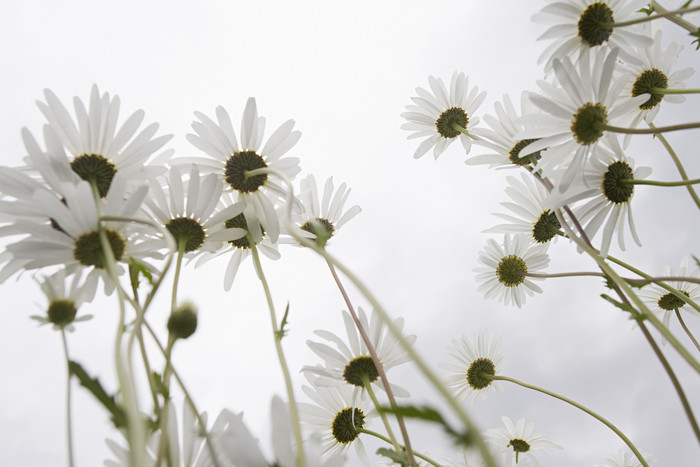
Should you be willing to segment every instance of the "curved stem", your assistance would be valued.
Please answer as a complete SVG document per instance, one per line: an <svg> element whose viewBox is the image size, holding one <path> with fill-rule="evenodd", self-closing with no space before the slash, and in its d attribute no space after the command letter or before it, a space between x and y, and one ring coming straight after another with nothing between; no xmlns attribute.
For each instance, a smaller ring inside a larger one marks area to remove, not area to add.
<svg viewBox="0 0 700 467"><path fill-rule="evenodd" d="M402 448L397 441L395 436L384 411L380 410L380 405L377 399L370 382L366 374L362 376L364 388L368 391L367 392L380 416L384 425L388 435L391 443L398 452ZM415 460L411 461L413 466L415 464Z"/></svg>
<svg viewBox="0 0 700 467"><path fill-rule="evenodd" d="M685 180L672 182L667 182L651 180L633 179L626 180L619 180L619 183L623 185L649 185L667 187L688 186L700 183L700 179Z"/></svg>
<svg viewBox="0 0 700 467"><path fill-rule="evenodd" d="M670 17L686 13L700 10L700 5L695 7L683 8L675 10L670 11L656 12L656 14L632 20L622 22L606 23L601 22L599 25L600 27L611 28L622 27L646 22L661 18Z"/></svg>
<svg viewBox="0 0 700 467"><path fill-rule="evenodd" d="M481 373L482 377L492 380L508 381L526 388L534 390L558 399L575 407L590 415L611 429L632 451L643 466L648 467L648 464L642 455L635 446L616 426L600 415L584 406L570 399L540 387L536 386L505 376L498 376L485 373Z"/></svg>
<svg viewBox="0 0 700 467"><path fill-rule="evenodd" d="M698 32L698 27L688 21L684 19L679 16L666 16L670 21L676 24L692 33ZM658 1L653 0L649 4L660 14L664 14L669 11L657 2Z"/></svg>
<svg viewBox="0 0 700 467"><path fill-rule="evenodd" d="M65 329L61 328L61 334L64 353L67 366L66 400L66 431L67 443L68 465L71 467L75 466L74 461L73 436L71 408L72 406L71 388L72 384L72 375L70 369L70 360Z"/></svg>
<svg viewBox="0 0 700 467"><path fill-rule="evenodd" d="M356 427L358 432L367 434L375 437L388 443L392 445L391 440L381 434L365 428ZM442 467L442 465L427 456L415 451L414 450L414 454L418 457L424 460L430 464L437 467Z"/></svg>
<svg viewBox="0 0 700 467"><path fill-rule="evenodd" d="M699 351L700 351L700 345L691 332L687 326L682 318L679 308L677 308L674 310L677 318L683 329L694 344Z"/></svg>
<svg viewBox="0 0 700 467"><path fill-rule="evenodd" d="M700 128L700 122L695 122L691 123L681 124L662 127L657 127L649 129L644 129L626 128L609 125L603 125L601 129L607 131L626 134L655 134L680 130Z"/></svg>
<svg viewBox="0 0 700 467"><path fill-rule="evenodd" d="M167 465L172 466L173 459L170 454L170 441L169 437L174 434L168 433L168 424L170 400L170 377L172 369L172 350L176 340L173 336L169 336L168 343L165 353L165 367L163 372L162 381L164 388L164 400L162 408L160 412L160 438L157 456L154 466L160 466L163 458L167 459ZM173 435L177 437L177 432Z"/></svg>
<svg viewBox="0 0 700 467"><path fill-rule="evenodd" d="M262 284L266 298L270 314L271 324L275 346L283 375L289 400L290 414L295 441L297 446L296 459L297 465L301 467L306 465L306 462L297 403L294 395L294 391L289 370L281 344L282 334L279 330L274 305L268 283L263 272L258 250L249 232L247 238L250 245L256 272Z"/></svg>

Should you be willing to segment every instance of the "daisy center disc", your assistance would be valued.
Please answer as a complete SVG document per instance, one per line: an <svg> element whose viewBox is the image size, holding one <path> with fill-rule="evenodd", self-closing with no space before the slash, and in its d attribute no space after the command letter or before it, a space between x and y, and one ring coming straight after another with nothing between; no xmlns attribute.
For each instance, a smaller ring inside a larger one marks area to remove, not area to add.
<svg viewBox="0 0 700 467"><path fill-rule="evenodd" d="M519 257L514 255L510 255L503 258L499 263L496 272L499 282L508 287L512 287L520 285L525 279L524 273L527 273L527 267L525 261Z"/></svg>
<svg viewBox="0 0 700 467"><path fill-rule="evenodd" d="M674 311L684 306L686 302L682 299L671 293L668 293L659 298L658 302L658 306L662 309L668 311ZM684 291L679 291L688 297L690 297L688 293Z"/></svg>
<svg viewBox="0 0 700 467"><path fill-rule="evenodd" d="M589 145L595 143L604 133L604 127L607 123L607 110L602 104L598 103L593 104L589 102L580 107L574 117L571 127L572 134L577 142L582 145Z"/></svg>
<svg viewBox="0 0 700 467"><path fill-rule="evenodd" d="M462 129L466 129L469 120L466 112L462 109L458 107L453 107L446 110L440 115L436 121L436 125L437 131L442 137L450 139L459 136L461 132L457 129L455 129L455 126L461 127Z"/></svg>
<svg viewBox="0 0 700 467"><path fill-rule="evenodd" d="M518 461L518 455L521 453L530 451L530 445L526 441L522 439L517 438L515 439L511 439L507 446L512 447L515 453L516 461L516 465Z"/></svg>
<svg viewBox="0 0 700 467"><path fill-rule="evenodd" d="M631 184L620 183L624 180L634 180L632 168L626 162L620 161L616 161L609 165L607 171L604 176L603 185L603 192L607 199L616 204L628 202L633 194L635 185Z"/></svg>
<svg viewBox="0 0 700 467"><path fill-rule="evenodd" d="M71 323L75 318L77 311L73 301L65 299L59 299L51 302L47 310L48 320L52 323L61 328L63 328Z"/></svg>
<svg viewBox="0 0 700 467"><path fill-rule="evenodd" d="M240 228L248 231L248 226L244 214L240 214L227 220L224 223L226 228ZM250 249L251 245L248 240L247 235L238 239L230 240L229 243L238 248L246 249ZM261 236L264 236L265 232L261 225L261 228L260 226Z"/></svg>
<svg viewBox="0 0 700 467"><path fill-rule="evenodd" d="M547 243L556 235L561 226L554 212L550 210L547 210L542 213L532 229L532 235L536 242L541 243Z"/></svg>
<svg viewBox="0 0 700 467"><path fill-rule="evenodd" d="M532 143L538 141L538 139L525 139L517 142L510 150L508 155L509 161L515 165L520 166L524 166L529 164L536 165L537 161L541 158L541 151L535 152L526 156L520 157L519 155L522 150L527 146Z"/></svg>
<svg viewBox="0 0 700 467"><path fill-rule="evenodd" d="M318 245L322 247L326 244L327 240L333 236L335 229L333 224L328 220L324 218L316 218L306 222L299 228L317 236L315 240Z"/></svg>
<svg viewBox="0 0 700 467"><path fill-rule="evenodd" d="M644 71L636 80L632 89L632 96L635 97L644 94L651 94L650 98L639 106L640 109L646 110L651 109L660 103L664 96L663 94L656 93L652 93L651 90L657 88L666 89L668 86L668 79L665 74L656 68Z"/></svg>
<svg viewBox="0 0 700 467"><path fill-rule="evenodd" d="M359 436L360 432L357 428L363 428L365 421L365 416L361 409L355 407L354 409L346 407L337 413L332 423L332 432L333 436L338 443L344 444L348 444L355 440Z"/></svg>
<svg viewBox="0 0 700 467"><path fill-rule="evenodd" d="M82 179L96 186L100 197L104 198L107 194L113 178L117 171L116 166L106 158L97 154L84 154L74 158L70 164L73 171Z"/></svg>
<svg viewBox="0 0 700 467"><path fill-rule="evenodd" d="M102 248L98 231L94 231L82 235L75 240L73 254L75 259L84 266L93 266L102 270L105 266L105 257ZM110 229L105 229L108 241L116 261L120 261L125 251L126 245L119 233Z"/></svg>
<svg viewBox="0 0 700 467"><path fill-rule="evenodd" d="M346 365L343 374L343 378L350 384L360 387L364 387L364 379L368 380L370 383L376 381L379 375L376 367L370 356L361 356L355 358Z"/></svg>
<svg viewBox="0 0 700 467"><path fill-rule="evenodd" d="M604 2L597 2L588 6L585 11L581 14L578 24L578 34L581 39L591 47L600 45L607 41L612 33L614 29L608 25L614 23L613 12Z"/></svg>
<svg viewBox="0 0 700 467"><path fill-rule="evenodd" d="M165 226L173 236L178 246L184 245L183 251L185 253L199 249L203 244L205 237L205 232L203 228L198 222L193 219L184 217L181 217L170 220Z"/></svg>
<svg viewBox="0 0 700 467"><path fill-rule="evenodd" d="M471 363L467 371L466 379L470 387L475 390L480 390L489 386L493 381L483 376L482 374L495 375L495 365L490 359L484 358L479 358Z"/></svg>
<svg viewBox="0 0 700 467"><path fill-rule="evenodd" d="M242 151L237 152L230 156L225 165L225 180L233 189L243 193L251 193L256 191L264 184L267 179L267 174L260 174L248 177L245 173L254 170L268 167L263 158L254 151Z"/></svg>

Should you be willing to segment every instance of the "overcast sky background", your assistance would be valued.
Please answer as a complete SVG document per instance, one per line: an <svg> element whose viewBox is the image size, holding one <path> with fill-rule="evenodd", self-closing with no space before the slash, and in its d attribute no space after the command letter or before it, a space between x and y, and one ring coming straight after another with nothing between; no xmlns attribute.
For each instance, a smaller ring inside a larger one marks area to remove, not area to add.
<svg viewBox="0 0 700 467"><path fill-rule="evenodd" d="M429 362L448 361L445 344L464 333L470 337L484 326L503 337L505 359L501 373L547 388L589 406L616 424L642 451L652 453L660 465L696 466L700 453L672 387L642 335L622 313L597 297L605 291L595 277L545 281L545 293L529 299L522 309L504 307L479 295L472 270L489 235L480 233L500 221L490 214L503 211L505 177L516 172L465 166L462 148L455 144L435 163L430 155L414 161L415 141L408 141L399 115L431 74L448 81L454 70L463 71L489 96L478 113L492 112L494 102L507 92L518 102L522 89L534 90L542 72L535 62L546 44L534 41L545 29L528 20L545 2L508 0L500 3L468 1L420 2L236 2L130 1L5 2L0 20L0 125L3 165L19 166L24 153L19 130L25 126L38 135L44 120L34 102L50 87L71 108L73 95L88 100L91 84L122 98L121 121L140 107L146 111L146 123L159 122L180 157L197 153L185 139L196 110L212 115L217 104L227 108L237 126L248 96L256 96L259 112L267 118L269 132L291 117L303 136L289 155L300 157L302 169L322 181L330 176L353 187L348 205L359 204L364 211L335 236L327 247L366 281L392 315L405 317L407 333L419 334L416 346ZM283 393L264 297L249 260L242 265L230 294L222 292L225 259L184 273L180 298L192 297L201 310L197 335L177 347L173 358L200 407L214 416L223 408L245 412L245 420L269 451L269 403L271 395ZM45 303L29 274L0 286L3 325L0 329L0 446L4 465L39 466L65 464L64 408L65 370L59 334L28 319ZM537 455L543 466L594 465L624 446L605 426L559 401L504 383L503 390L468 408L483 429L501 427L500 417L525 418L565 449ZM279 312L290 301L290 333L284 344L298 389L303 381L298 369L321 362L304 344L316 328L345 334L339 311L345 307L321 260L300 248L282 247L282 260L264 263ZM697 251L698 213L684 190L638 187L633 206L644 249L633 247L619 256L654 274ZM116 318L115 297L82 307L81 312L96 315L92 321L78 324L68 343L73 357L112 390L116 386L111 354ZM103 439L121 437L108 427L108 416L81 387L74 385L75 451L78 466L100 465L109 454ZM655 179L676 180L678 175L659 143L646 141L632 144L637 165L653 165ZM577 256L571 245L561 241L551 247L551 272L594 270L593 261ZM417 404L438 399L411 364L390 371L390 379L413 392ZM434 457L455 458L437 431L415 426L413 447ZM700 413L700 380L668 345L664 348L696 410ZM697 97L690 96L688 105L662 109L659 122L697 121ZM692 179L700 172L695 143L693 152L679 150ZM151 324L164 329L166 306L149 311ZM681 149L698 132L668 136ZM698 64L698 53L686 46L684 62ZM686 34L670 26L665 28L687 46ZM698 334L700 322L695 315L686 321ZM367 302L355 292L355 303L368 309ZM688 87L700 87L697 74ZM369 442L370 453L381 445Z"/></svg>

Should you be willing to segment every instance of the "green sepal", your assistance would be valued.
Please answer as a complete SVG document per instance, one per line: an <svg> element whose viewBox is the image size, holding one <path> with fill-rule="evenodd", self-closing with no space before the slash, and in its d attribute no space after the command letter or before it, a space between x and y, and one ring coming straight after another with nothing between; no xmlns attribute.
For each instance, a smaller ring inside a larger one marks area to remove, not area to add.
<svg viewBox="0 0 700 467"><path fill-rule="evenodd" d="M276 334L277 334L277 338L280 340L284 337L285 337L287 333L287 329L285 329L285 328L288 323L288 319L287 321L290 306L288 302L278 330Z"/></svg>
<svg viewBox="0 0 700 467"><path fill-rule="evenodd" d="M116 428L127 427L127 421L126 414L122 407L117 403L114 396L107 393L101 385L98 379L90 377L80 364L74 361L69 361L69 372L77 378L82 386L86 388L110 413L112 422Z"/></svg>
<svg viewBox="0 0 700 467"><path fill-rule="evenodd" d="M398 452L390 449L384 448L380 448L376 450L376 454L386 457L390 459L395 463L400 465L403 467L408 467L409 465L408 458L405 452Z"/></svg>
<svg viewBox="0 0 700 467"><path fill-rule="evenodd" d="M473 437L468 431L460 432L449 425L438 411L428 406L416 407L418 406L399 406L393 407L383 406L378 409L382 412L410 418L414 418L441 425L446 433L452 437L455 444L465 447L471 447L474 442Z"/></svg>
<svg viewBox="0 0 700 467"><path fill-rule="evenodd" d="M145 277L149 284L152 285L154 284L152 274L149 268L143 263L137 260L130 256L129 261L129 274L132 287L137 288L140 282L139 279L139 275Z"/></svg>

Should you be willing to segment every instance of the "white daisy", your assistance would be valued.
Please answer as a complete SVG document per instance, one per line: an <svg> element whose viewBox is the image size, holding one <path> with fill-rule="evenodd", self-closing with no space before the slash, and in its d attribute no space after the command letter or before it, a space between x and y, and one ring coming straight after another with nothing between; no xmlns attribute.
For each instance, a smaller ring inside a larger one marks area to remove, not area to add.
<svg viewBox="0 0 700 467"><path fill-rule="evenodd" d="M677 310L690 310L690 307L685 307L686 302L656 284L652 283L642 288L638 294L649 306L651 310L662 318L665 326L669 327L671 315ZM691 271L689 267L689 260L685 256L681 261L680 267L671 268L668 266L664 266L663 276L668 277L681 277L700 278L700 269L696 268ZM679 291L695 302L700 298L700 284L681 280L664 281L669 286Z"/></svg>
<svg viewBox="0 0 700 467"><path fill-rule="evenodd" d="M624 80L613 81L617 55L617 48L609 52L605 50L582 53L578 65L574 66L568 58L554 61L556 86L542 80L538 83L546 95L530 94L533 103L546 113L524 116L523 120L540 127L523 131L519 137L526 139L538 139L521 150L521 157L540 151L541 159L538 165L546 176L551 178L555 169L566 168L561 179L556 181L561 191L565 191L571 183L582 171L591 151L603 141L610 146L619 144L602 126L609 125L625 126L632 117L630 113L649 97L645 94L618 102L622 87L626 84Z"/></svg>
<svg viewBox="0 0 700 467"><path fill-rule="evenodd" d="M582 225L589 239L593 238L599 230L604 225L600 249L601 256L606 257L614 234L617 232L619 247L624 250L625 224L627 224L633 239L637 245L641 246L634 224L631 207L631 202L634 192L634 185L622 183L626 180L643 179L651 173L650 167L640 167L635 170L633 160L624 156L621 150L617 155L600 147L593 151L593 156L584 171L581 179L564 193L554 193L547 201L556 208L584 200L588 200L571 208L574 214Z"/></svg>
<svg viewBox="0 0 700 467"><path fill-rule="evenodd" d="M300 171L298 158L283 157L299 140L301 132L293 130L294 120L288 120L271 135L263 147L265 119L258 116L255 98L249 98L244 111L241 126L241 142L240 147L227 110L220 106L216 110L217 123L199 111L194 114L199 120L192 123L195 134L186 135L189 142L202 151L211 158L190 158L186 160L197 163L203 172L214 172L243 201L254 209L246 211L246 221L250 224L258 221L267 232L272 241L276 243L279 233L279 218L273 206L278 198L286 196L286 188L278 184L272 174L260 173L249 177L245 172L268 168L282 173L289 179L294 178Z"/></svg>
<svg viewBox="0 0 700 467"><path fill-rule="evenodd" d="M425 138L419 145L414 154L415 159L421 157L432 148L436 160L454 140L460 139L467 154L471 151L472 138L465 133L469 133L479 123L479 119L474 114L486 97L486 92L478 93L478 87L473 87L470 91L468 77L463 73L455 72L452 77L449 93L441 79L430 76L429 83L432 93L420 87L416 88L417 97L411 98L415 105L406 106L407 112L401 114L408 122L403 124L401 128L412 132L407 139L420 138Z"/></svg>
<svg viewBox="0 0 700 467"><path fill-rule="evenodd" d="M348 384L354 386L354 394L365 387L364 382L365 377L371 383L376 383L380 388L385 389L367 347L358 330L351 316L347 311L343 310L342 314L347 334L347 342L329 331L321 330L313 331L316 335L334 344L336 348L320 342L307 341L307 345L320 357L324 360L324 366L304 367L302 370L319 376L315 381L318 386L335 386ZM358 318L369 338L385 371L410 360L407 354L388 330L379 316L374 311L369 322L365 313L362 308L358 308ZM396 397L408 397L409 393L404 389L395 385L391 384L391 390ZM399 330L403 329L404 322L403 318L397 318L393 323ZM408 342L413 344L416 338L414 334L405 337Z"/></svg>
<svg viewBox="0 0 700 467"><path fill-rule="evenodd" d="M550 71L554 60L570 57L575 61L581 52L604 44L611 48L621 48L622 58L629 62L636 59L632 52L637 47L642 48L650 46L652 41L641 25L634 25L615 28L601 24L627 21L644 17L643 13L638 11L649 2L642 0L549 0L549 4L533 16L532 20L537 23L550 24L550 28L537 39L556 39L547 47L538 60L538 65L546 61L545 70Z"/></svg>
<svg viewBox="0 0 700 467"><path fill-rule="evenodd" d="M496 449L503 453L504 465L508 467L526 467L530 466L534 467L538 467L539 464L532 451L551 449L560 449L562 448L553 442L546 439L543 434L533 433L535 424L531 422L526 425L524 419L520 419L514 424L509 417L504 416L501 419L506 428L490 429L486 431L485 436L490 444Z"/></svg>
<svg viewBox="0 0 700 467"><path fill-rule="evenodd" d="M524 273L539 273L549 264L549 258L547 254L547 245L535 244L526 234L519 234L512 236L505 234L503 245L490 238L485 248L479 255L479 262L486 266L475 268L477 282L481 283L478 290L484 293L486 298L496 298L507 305L512 304L520 308L525 302L526 294L532 296L535 292L541 293L542 289L533 282L539 278L523 276Z"/></svg>
<svg viewBox="0 0 700 467"><path fill-rule="evenodd" d="M92 88L88 109L78 97L74 98L74 103L77 125L65 107L53 92L47 89L44 92L46 103L38 101L37 105L49 123L50 128L73 157L70 163L71 168L82 179L97 185L101 198L106 195L115 174L120 171L130 179L142 179L162 170L161 162L172 154L169 150L159 156L159 162L150 165L146 164L147 160L170 140L173 135L167 135L153 138L158 129L158 123L151 124L137 134L138 129L144 119L144 112L139 110L133 114L117 129L120 101L118 96L111 98L108 93L100 94L95 84ZM49 157L61 157L61 154L49 153Z"/></svg>
<svg viewBox="0 0 700 467"><path fill-rule="evenodd" d="M74 328L72 323L91 319L92 315L84 315L76 317L77 311L82 304L90 301L94 298L96 287L96 280L89 278L81 283L82 273L81 269L72 275L70 285L68 283L68 279L65 268L49 276L44 276L41 281L37 280L48 302L46 309L46 316L31 315L31 318L42 324L52 324L54 329L66 329L72 332Z"/></svg>
<svg viewBox="0 0 700 467"><path fill-rule="evenodd" d="M495 215L509 222L498 225L484 231L495 233L528 233L535 242L545 244L555 238L561 227L550 202L544 201L550 196L543 184L533 180L532 176L525 174L521 174L521 180L511 176L507 177L509 185L505 190L513 202L505 202L500 204L516 215L496 213Z"/></svg>
<svg viewBox="0 0 700 467"><path fill-rule="evenodd" d="M602 464L596 464L596 467L642 467L642 465L638 458L631 452L626 450L621 449L613 456L605 459ZM650 455L646 453L642 453L642 455L650 465L654 462L650 459Z"/></svg>
<svg viewBox="0 0 700 467"><path fill-rule="evenodd" d="M491 340L487 329L482 329L479 333L474 335L475 346L464 335L459 340L453 340L452 344L448 346L448 352L457 363L438 363L439 367L445 370L447 375L446 384L455 389L457 397L462 401L471 398L472 402L481 396L485 399L491 389L500 390L500 384L480 375L484 373L495 376L504 357L501 345L501 338L497 335Z"/></svg>

